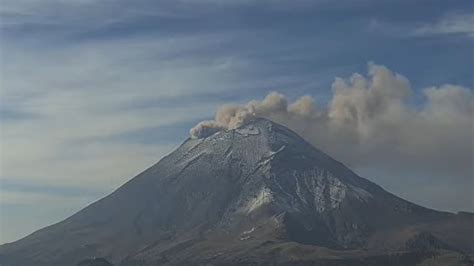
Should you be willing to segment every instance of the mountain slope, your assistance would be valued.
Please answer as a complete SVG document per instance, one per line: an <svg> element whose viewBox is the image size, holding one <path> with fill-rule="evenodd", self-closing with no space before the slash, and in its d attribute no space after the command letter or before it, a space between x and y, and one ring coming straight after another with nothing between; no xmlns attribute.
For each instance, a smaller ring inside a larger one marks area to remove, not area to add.
<svg viewBox="0 0 474 266"><path fill-rule="evenodd" d="M373 183L358 176L342 164L313 147L289 129L265 119L256 119L237 129L218 132L204 139L188 139L179 148L111 194L61 222L38 231L23 239L0 247L0 265L28 266L33 265L73 265L88 257L104 257L115 264L134 265L159 262L172 264L213 261L236 261L252 254L257 262L277 252L283 261L295 255L291 252L309 247L311 254L320 254L319 258L360 257L376 257L388 251L406 250L406 241L415 238L419 232L431 231L436 239L457 250L473 251L472 242L466 239L472 232L472 216L461 217L424 208L394 196ZM451 229L444 225L457 220L461 226ZM446 236L447 228L454 232ZM346 250L365 250L359 252Z"/></svg>

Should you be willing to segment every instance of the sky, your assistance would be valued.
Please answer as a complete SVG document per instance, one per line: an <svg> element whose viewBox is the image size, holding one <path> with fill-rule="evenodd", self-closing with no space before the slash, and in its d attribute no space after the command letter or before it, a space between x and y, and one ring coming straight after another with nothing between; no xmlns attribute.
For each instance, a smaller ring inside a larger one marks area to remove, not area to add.
<svg viewBox="0 0 474 266"><path fill-rule="evenodd" d="M14 241L42 227L58 222L112 191L174 149L189 136L189 130L200 121L213 119L218 107L229 102L242 106L254 99L263 107L274 99L292 106L284 105L284 116L271 114L264 110L262 114L301 128L286 119L302 109L291 108L304 95L311 96L311 114L325 113L329 117L346 119L347 113L335 111L339 105L345 110L362 108L370 115L355 130L357 142L343 142L346 146L337 145L339 139L319 138L317 130L303 136L362 175L403 198L428 207L448 211L474 211L472 158L473 140L473 74L474 9L471 1L382 1L378 0L344 1L313 1L189 0L159 1L143 0L2 0L0 7L0 243ZM392 124L392 128L381 127L379 118L374 122L370 112L381 112ZM403 129L403 138L394 143L379 132L398 137L392 129ZM364 149L376 137L377 148ZM410 153L394 153L399 144ZM369 109L381 102L391 108ZM423 142L422 154L414 147ZM320 125L318 119L312 118L309 122Z"/></svg>

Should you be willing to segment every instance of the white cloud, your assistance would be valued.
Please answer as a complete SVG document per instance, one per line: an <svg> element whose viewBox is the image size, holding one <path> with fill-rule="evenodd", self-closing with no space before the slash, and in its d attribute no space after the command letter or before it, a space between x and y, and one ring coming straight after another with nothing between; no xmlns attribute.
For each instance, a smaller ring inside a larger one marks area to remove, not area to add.
<svg viewBox="0 0 474 266"><path fill-rule="evenodd" d="M456 13L454 14L450 14L431 24L425 24L417 28L412 33L417 36L441 35L444 34L464 34L474 38L474 14L464 13Z"/></svg>

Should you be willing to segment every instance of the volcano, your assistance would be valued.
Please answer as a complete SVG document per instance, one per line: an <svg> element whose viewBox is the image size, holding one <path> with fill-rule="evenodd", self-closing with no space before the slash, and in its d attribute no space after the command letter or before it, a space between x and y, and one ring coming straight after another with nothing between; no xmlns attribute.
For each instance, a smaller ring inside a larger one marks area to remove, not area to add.
<svg viewBox="0 0 474 266"><path fill-rule="evenodd" d="M61 222L40 230L20 240L0 246L0 265L5 266L41 266L94 265L94 261L124 266L143 265L414 265L431 260L462 265L472 263L470 255L474 250L474 215L470 213L447 213L425 208L397 197L375 184L357 175L345 166L314 147L288 128L262 118L255 118L236 129L220 131L201 139L189 138L173 152L107 196Z"/></svg>

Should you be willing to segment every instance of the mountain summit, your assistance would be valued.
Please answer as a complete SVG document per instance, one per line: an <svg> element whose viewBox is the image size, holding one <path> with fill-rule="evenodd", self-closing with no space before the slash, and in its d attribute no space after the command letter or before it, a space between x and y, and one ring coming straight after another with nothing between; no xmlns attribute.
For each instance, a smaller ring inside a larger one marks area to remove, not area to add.
<svg viewBox="0 0 474 266"><path fill-rule="evenodd" d="M38 231L18 241L0 246L0 265L5 266L53 266L76 265L87 258L103 257L115 265L232 265L265 264L378 265L413 265L431 256L435 251L455 256L474 251L472 240L474 224L473 215L444 213L422 207L397 197L371 182L357 175L342 164L315 148L289 129L265 119L256 118L236 129L220 131L204 138L187 140L173 152L128 182L108 196L94 203L63 221Z"/></svg>

